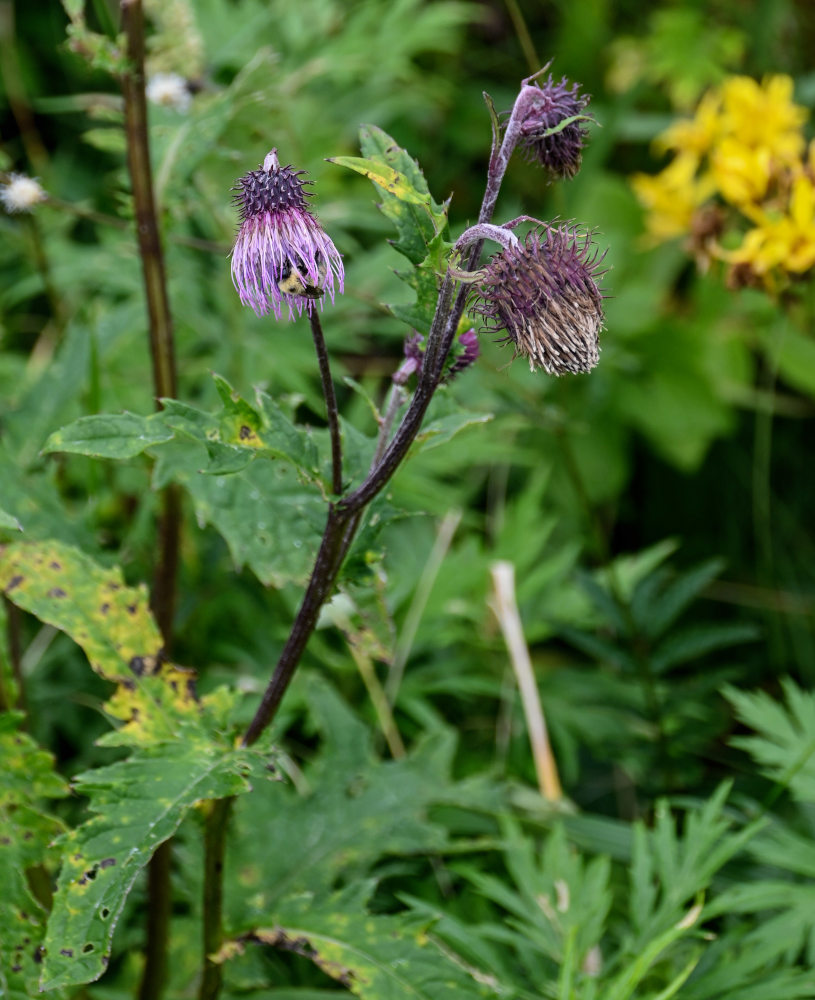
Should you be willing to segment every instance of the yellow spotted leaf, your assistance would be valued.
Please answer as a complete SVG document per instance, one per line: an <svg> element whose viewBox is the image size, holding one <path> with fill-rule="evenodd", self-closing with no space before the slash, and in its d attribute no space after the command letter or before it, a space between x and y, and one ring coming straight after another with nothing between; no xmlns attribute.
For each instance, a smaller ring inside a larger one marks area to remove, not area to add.
<svg viewBox="0 0 815 1000"><path fill-rule="evenodd" d="M147 588L126 586L120 569L103 567L78 549L64 543L50 540L14 543L0 548L0 589L11 602L69 635L83 650L96 674L120 686L107 707L113 717L129 721L121 736L133 735L138 743L164 738L176 731L178 719L198 712L192 673L163 661L162 638L148 605ZM145 678L160 678L155 684L144 685Z"/></svg>

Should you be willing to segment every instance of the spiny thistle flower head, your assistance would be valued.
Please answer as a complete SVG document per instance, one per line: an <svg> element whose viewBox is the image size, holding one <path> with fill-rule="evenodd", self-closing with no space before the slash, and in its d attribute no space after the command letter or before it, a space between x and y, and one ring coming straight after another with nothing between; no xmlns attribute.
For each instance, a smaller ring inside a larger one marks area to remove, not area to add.
<svg viewBox="0 0 815 1000"><path fill-rule="evenodd" d="M301 314L304 307L308 312L327 290L333 303L336 279L340 294L343 290L344 272L341 258L333 243L308 209L307 199L312 195L304 189L303 171L295 171L292 166L280 166L275 148L266 157L260 168L249 172L236 182L234 200L240 212L240 225L232 255L232 278L242 303L249 306L260 316L272 311L280 320L283 305L287 306L291 319L295 310Z"/></svg>
<svg viewBox="0 0 815 1000"><path fill-rule="evenodd" d="M491 259L476 294L474 310L485 317L488 329L506 331L506 339L514 344L516 353L528 358L531 370L540 367L550 374L585 373L595 367L599 359L598 336L604 321L602 306L603 294L597 283L603 257L593 245L592 233L566 223L556 226L542 225L528 233L525 240L510 244Z"/></svg>
<svg viewBox="0 0 815 1000"><path fill-rule="evenodd" d="M0 200L7 212L14 214L19 213L31 212L35 205L45 200L47 196L45 191L37 180L22 174L12 173L8 176L8 181L0 186Z"/></svg>
<svg viewBox="0 0 815 1000"><path fill-rule="evenodd" d="M557 84L550 73L542 84L532 82L533 76L524 81L512 114L519 122L519 142L530 161L536 161L555 178L571 178L579 171L584 141L588 133L584 120L571 122L554 134L546 134L568 119L584 113L591 97L579 94L579 84L570 84L565 77Z"/></svg>

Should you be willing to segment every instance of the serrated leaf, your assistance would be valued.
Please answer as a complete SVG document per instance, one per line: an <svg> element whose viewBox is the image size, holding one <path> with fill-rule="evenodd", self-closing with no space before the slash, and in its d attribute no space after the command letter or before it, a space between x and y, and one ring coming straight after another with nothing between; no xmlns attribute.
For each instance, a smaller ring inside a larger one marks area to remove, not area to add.
<svg viewBox="0 0 815 1000"><path fill-rule="evenodd" d="M225 899L230 925L237 929L248 929L264 914L273 911L283 896L303 891L326 893L334 887L339 876L347 880L367 873L375 861L384 855L442 851L448 842L444 829L425 815L432 802L442 799L449 784L455 744L449 731L423 741L403 760L381 762L374 758L369 732L325 681L309 676L306 699L324 739L321 752L304 773L308 793L299 792L283 782L257 788L252 797L236 804L233 838L227 860ZM269 851L269 842L286 844L286 850ZM259 828L264 829L264 838L256 836Z"/></svg>
<svg viewBox="0 0 815 1000"><path fill-rule="evenodd" d="M191 495L199 525L211 524L223 537L237 566L248 566L264 584L279 587L291 582L302 583L307 580L325 526L326 504L313 487L304 486L295 468L285 461L253 462L235 474L226 476L201 475L202 453L174 442L163 446L157 456L154 481L157 488L171 481L179 482Z"/></svg>
<svg viewBox="0 0 815 1000"><path fill-rule="evenodd" d="M454 1000L496 996L496 992L476 980L450 951L442 948L427 932L427 923L412 917L371 915L363 908L364 900L359 888L355 887L320 900L309 894L287 898L274 910L270 924L255 928L250 939L263 944L299 951L353 994L366 1000Z"/></svg>
<svg viewBox="0 0 815 1000"><path fill-rule="evenodd" d="M31 893L25 871L44 862L50 843L62 828L58 820L41 812L38 799L64 797L69 792L66 783L55 773L52 755L40 749L31 737L18 729L22 717L20 713L0 714L0 774L4 775L0 789L0 996L13 1000L36 995L40 968L39 963L45 916L41 906Z"/></svg>
<svg viewBox="0 0 815 1000"><path fill-rule="evenodd" d="M724 691L725 696L733 705L740 720L759 735L734 738L731 743L749 752L766 776L784 787L789 787L796 799L808 803L815 803L815 695L798 687L790 678L781 682L787 704L777 701L764 692L744 692L728 686Z"/></svg>
<svg viewBox="0 0 815 1000"><path fill-rule="evenodd" d="M222 403L220 412L209 413L172 399L164 399L162 411L145 416L129 413L83 417L52 434L44 447L44 452L66 452L111 459L129 459L149 449L169 442L179 434L204 444L210 457L204 471L215 474L238 472L257 457L282 458L297 466L308 479L316 478L319 461L316 447L307 428L297 428L269 396L258 390L257 397L258 406L254 407L237 395L222 377L213 375Z"/></svg>
<svg viewBox="0 0 815 1000"><path fill-rule="evenodd" d="M439 205L432 199L425 179L417 162L386 133L375 126L363 125L360 129L360 142L363 158L349 157L335 158L331 161L365 174L374 182L382 198L380 210L396 224L399 238L392 245L415 265L419 265L428 256L428 246L436 235L446 232L447 220L447 205Z"/></svg>
<svg viewBox="0 0 815 1000"><path fill-rule="evenodd" d="M45 990L95 981L106 970L114 929L133 883L158 846L172 836L189 810L202 801L233 795L246 791L250 752L220 746L202 736L196 739L185 733L185 740L140 750L129 759L79 775L74 781L75 790L90 797L89 809L97 815L62 837L63 861L46 936L41 988Z"/></svg>
<svg viewBox="0 0 815 1000"><path fill-rule="evenodd" d="M145 417L126 412L121 414L85 416L51 434L43 447L43 453L63 452L110 459L128 459L144 452L147 448L170 440L173 436L173 430L167 427L163 412L155 413Z"/></svg>

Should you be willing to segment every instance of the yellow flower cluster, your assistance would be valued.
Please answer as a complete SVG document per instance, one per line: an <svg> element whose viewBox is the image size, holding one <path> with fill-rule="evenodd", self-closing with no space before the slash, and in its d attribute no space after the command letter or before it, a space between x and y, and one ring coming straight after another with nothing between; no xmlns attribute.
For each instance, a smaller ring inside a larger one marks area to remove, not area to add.
<svg viewBox="0 0 815 1000"><path fill-rule="evenodd" d="M704 264L713 256L730 264L733 284L761 284L775 289L791 276L801 275L815 267L815 141L807 147L802 131L808 112L793 102L793 83L789 76L775 75L760 83L748 77L733 76L703 97L693 118L676 122L656 140L657 149L674 155L669 165L656 175L635 174L631 183L646 212L647 231L654 242L690 235L694 250Z"/></svg>

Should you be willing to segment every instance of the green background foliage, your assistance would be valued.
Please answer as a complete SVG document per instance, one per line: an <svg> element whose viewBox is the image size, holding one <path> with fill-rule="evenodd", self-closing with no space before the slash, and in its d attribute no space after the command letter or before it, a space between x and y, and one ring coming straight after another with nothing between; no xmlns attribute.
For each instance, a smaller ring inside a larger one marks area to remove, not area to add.
<svg viewBox="0 0 815 1000"><path fill-rule="evenodd" d="M813 540L808 450L815 397L812 282L780 304L756 290L729 291L716 271L699 275L680 244L648 247L628 175L660 167L649 141L727 73L791 73L799 104L815 105L815 23L806 3L505 3L464 0L197 0L148 3L148 70L183 74L193 95L188 112L149 104L153 166L178 354L179 395L155 413L147 325L126 161L117 4L103 0L40 5L0 0L0 169L37 175L50 197L32 216L0 214L0 741L0 997L120 997L137 995L149 909L145 870L158 846L173 838L167 997L196 996L202 968L203 832L216 800L232 796L224 881L223 997L283 1000L498 996L532 1000L762 1000L815 996L815 941ZM239 306L227 260L236 222L229 188L271 149L316 180L314 208L345 259L347 291L321 313L339 395L348 485L367 473L390 380L411 330L427 331L447 248L478 215L491 139L485 90L500 113L510 108L521 79L552 57L554 77L581 81L595 119L581 172L569 183L547 184L538 167L514 156L495 216L573 219L592 228L610 266L600 366L588 377L549 379L482 334L480 361L440 391L405 466L371 507L272 731L251 751L238 745L287 636L322 533L332 476L324 404L306 320L276 323ZM555 805L540 797L522 707L494 610L490 568L499 559L514 564L519 608L565 797ZM149 604L162 491L171 484L182 493L181 554L172 650L164 650Z"/></svg>

